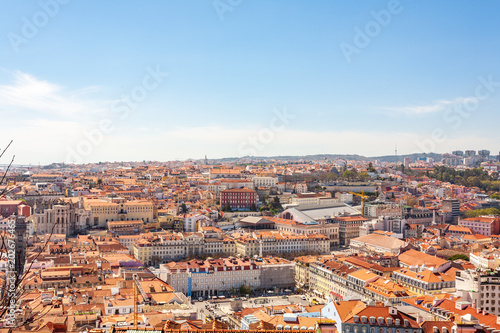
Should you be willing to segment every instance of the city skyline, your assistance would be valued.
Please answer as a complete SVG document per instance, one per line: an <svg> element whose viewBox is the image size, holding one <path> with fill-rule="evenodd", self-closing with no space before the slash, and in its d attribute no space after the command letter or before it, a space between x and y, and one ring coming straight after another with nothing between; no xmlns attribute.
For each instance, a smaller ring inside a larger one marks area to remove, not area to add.
<svg viewBox="0 0 500 333"><path fill-rule="evenodd" d="M459 149L488 149L495 155L500 146L494 123L498 122L500 75L496 32L500 25L495 15L500 5L490 0L479 6L463 1L426 4L412 1L378 1L369 3L308 3L304 1L250 2L199 1L181 2L128 2L121 6L110 3L94 4L52 0L36 2L8 2L0 15L0 29L3 33L0 57L0 113L4 123L0 148L14 140L8 154L16 154L16 164L80 163L106 161L176 160L231 157L329 154L392 155L397 144L398 156L424 152L447 153Z"/></svg>

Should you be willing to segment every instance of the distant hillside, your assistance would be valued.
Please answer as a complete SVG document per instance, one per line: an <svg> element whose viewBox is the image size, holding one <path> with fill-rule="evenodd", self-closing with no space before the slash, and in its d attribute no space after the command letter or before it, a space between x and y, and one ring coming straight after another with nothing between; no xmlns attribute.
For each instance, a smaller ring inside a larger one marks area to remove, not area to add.
<svg viewBox="0 0 500 333"><path fill-rule="evenodd" d="M404 157L409 157L412 162L413 162L420 158L432 158L437 161L442 160L442 155L434 153L414 153L414 154L394 156L396 155L368 157L355 154L322 154L298 156L246 156L239 158L232 157L232 158L215 159L216 162L228 162L251 161L255 162L275 160L293 162L306 161L325 161L326 158L331 161L339 159L363 161L371 161L378 160L382 162L403 162Z"/></svg>

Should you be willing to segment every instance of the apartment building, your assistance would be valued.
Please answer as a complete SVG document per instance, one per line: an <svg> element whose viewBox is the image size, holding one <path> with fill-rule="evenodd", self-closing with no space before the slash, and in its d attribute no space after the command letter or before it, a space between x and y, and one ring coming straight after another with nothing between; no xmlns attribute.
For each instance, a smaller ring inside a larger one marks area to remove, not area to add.
<svg viewBox="0 0 500 333"><path fill-rule="evenodd" d="M310 270L310 265L319 262L325 262L329 260L333 259L333 255L328 255L324 256L303 256L294 258L295 264L295 282L298 287L304 287L309 288Z"/></svg>
<svg viewBox="0 0 500 333"><path fill-rule="evenodd" d="M244 256L263 255L269 254L280 255L287 253L298 253L312 252L320 254L328 252L330 248L330 240L326 236L319 234L297 235L293 233L285 231L276 231L260 230L241 236L235 240L236 246L236 253Z"/></svg>
<svg viewBox="0 0 500 333"><path fill-rule="evenodd" d="M401 332L408 333L422 333L422 329L418 323L410 317L393 307L388 307L380 305L366 305L360 302L353 301L347 302L331 302L322 309L321 314L324 317L335 321L338 333L355 333L359 332L366 333L397 333Z"/></svg>
<svg viewBox="0 0 500 333"><path fill-rule="evenodd" d="M147 265L151 265L157 263L187 258L205 254L214 255L233 254L237 252L236 244L234 240L226 237L222 238L208 237L204 237L202 233L172 232L164 232L156 234L143 234L138 238L130 236L119 236L118 241L128 248L136 259Z"/></svg>
<svg viewBox="0 0 500 333"><path fill-rule="evenodd" d="M481 270L496 269L500 266L500 251L494 248L492 249L484 249L480 251L471 252L469 256L470 258L470 262L477 268Z"/></svg>
<svg viewBox="0 0 500 333"><path fill-rule="evenodd" d="M252 205L257 205L257 193L253 190L246 188L239 188L237 189L228 189L220 192L220 203L221 207L228 205L234 210L249 210Z"/></svg>
<svg viewBox="0 0 500 333"><path fill-rule="evenodd" d="M336 203L338 201L332 198L330 192L324 193L300 193L293 195L290 199L290 203L291 205L300 207L301 209L309 207L324 206L328 204Z"/></svg>
<svg viewBox="0 0 500 333"><path fill-rule="evenodd" d="M98 200L90 200L85 203L85 208L90 211L91 226L106 227L108 221L141 220L146 223L153 222L154 212L153 203L148 201L113 202L102 201Z"/></svg>
<svg viewBox="0 0 500 333"><path fill-rule="evenodd" d="M474 304L474 307L497 316L500 316L500 272L493 272L489 273L485 272L480 272L468 269L469 270L456 271L456 287L457 295L463 297L464 300Z"/></svg>
<svg viewBox="0 0 500 333"><path fill-rule="evenodd" d="M319 260L313 263L309 263L309 288L314 293L325 298L331 297L337 300L359 299L360 300L377 300L385 303L398 304L403 300L413 295L404 286L372 271L365 269L360 269L348 264L334 260Z"/></svg>
<svg viewBox="0 0 500 333"><path fill-rule="evenodd" d="M398 256L400 266L404 268L418 267L429 268L434 268L440 272L445 272L451 266L451 262L428 254L412 249L404 252Z"/></svg>
<svg viewBox="0 0 500 333"><path fill-rule="evenodd" d="M309 289L311 290L316 294L327 298L331 296L335 299L339 300L343 300L348 297L352 296L356 297L356 293L348 287L347 279L349 274L356 271L358 269L333 260L329 260L323 262L319 261L314 263L310 263L309 268ZM360 299L362 295L358 295Z"/></svg>
<svg viewBox="0 0 500 333"><path fill-rule="evenodd" d="M324 235L328 237L330 241L330 247L334 247L338 246L339 242L339 223L334 220L330 219L319 219L318 221L302 222L296 221L294 220L276 217L266 217L267 220L274 222L274 225L277 230L290 232L294 234L300 235L319 234Z"/></svg>
<svg viewBox="0 0 500 333"><path fill-rule="evenodd" d="M211 168L209 171L209 180L211 180L219 178L241 178L242 172L242 170L238 168Z"/></svg>
<svg viewBox="0 0 500 333"><path fill-rule="evenodd" d="M160 265L159 277L170 285L176 290L187 294L191 292L192 297L207 297L223 295L227 295L229 292L238 290L243 285L248 286L253 290L257 289L292 288L294 285L294 263L288 261L280 258L263 258L251 259L247 257L243 258L237 258L229 257L229 258L205 260L192 260L188 262L174 262Z"/></svg>
<svg viewBox="0 0 500 333"><path fill-rule="evenodd" d="M418 295L426 295L439 294L445 292L453 292L455 287L455 277L438 272L435 268L417 271L404 268L403 269L393 272L392 279L397 282L406 287L412 292Z"/></svg>
<svg viewBox="0 0 500 333"><path fill-rule="evenodd" d="M459 226L465 227L471 229L475 233L487 236L496 235L500 234L500 217L491 215L487 216L483 216L464 219L459 221Z"/></svg>
<svg viewBox="0 0 500 333"><path fill-rule="evenodd" d="M108 229L111 234L115 236L126 235L132 235L139 234L144 232L144 222L141 220L135 220L130 221L108 221Z"/></svg>
<svg viewBox="0 0 500 333"><path fill-rule="evenodd" d="M132 246L132 251L135 258L143 263L147 265L152 265L154 261L156 263L171 260L179 260L191 256L200 255L204 253L205 249L205 244L203 236L198 233L164 233L157 235L145 234L144 237L136 241Z"/></svg>
<svg viewBox="0 0 500 333"><path fill-rule="evenodd" d="M360 236L360 229L363 225L363 223L370 221L362 216L340 216L342 217L337 217L333 220L339 223L339 245L349 245L351 239L356 238Z"/></svg>
<svg viewBox="0 0 500 333"><path fill-rule="evenodd" d="M276 187L278 183L278 178L276 177L261 177L257 176L252 178L253 184L255 188L262 187L268 188L271 187Z"/></svg>

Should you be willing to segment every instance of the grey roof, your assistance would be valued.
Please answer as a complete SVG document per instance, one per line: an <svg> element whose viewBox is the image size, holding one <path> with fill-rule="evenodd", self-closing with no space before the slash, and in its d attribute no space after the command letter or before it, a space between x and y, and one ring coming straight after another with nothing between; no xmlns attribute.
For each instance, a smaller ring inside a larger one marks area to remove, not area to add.
<svg viewBox="0 0 500 333"><path fill-rule="evenodd" d="M238 221L241 222L251 224L260 224L264 223L269 224L274 224L274 222L258 216L248 216Z"/></svg>
<svg viewBox="0 0 500 333"><path fill-rule="evenodd" d="M290 208L285 211L290 213L294 216L297 221L305 223L310 222L314 222L320 219L327 217L337 217L345 214L352 215L357 215L361 214L361 212L346 204L339 204L332 207L309 209L300 210L296 208Z"/></svg>
<svg viewBox="0 0 500 333"><path fill-rule="evenodd" d="M336 217L342 215L346 213L350 215L357 215L361 213L361 212L346 204L343 205L339 206L326 208L322 208L306 210L302 210L302 214L303 213L315 220L322 218L326 216L331 217Z"/></svg>

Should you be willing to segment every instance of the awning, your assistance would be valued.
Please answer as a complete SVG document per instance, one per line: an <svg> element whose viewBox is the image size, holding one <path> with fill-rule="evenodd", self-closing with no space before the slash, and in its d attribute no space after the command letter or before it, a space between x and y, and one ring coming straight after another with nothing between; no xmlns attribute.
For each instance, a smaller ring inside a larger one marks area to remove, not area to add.
<svg viewBox="0 0 500 333"><path fill-rule="evenodd" d="M331 294L332 295L338 298L343 299L343 295L342 297L341 295L336 293L332 291L330 292Z"/></svg>

